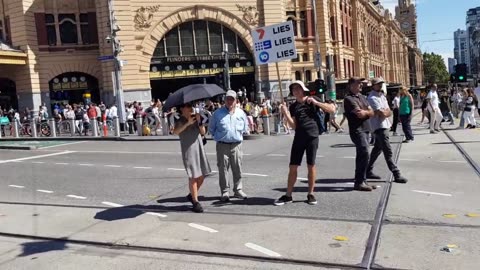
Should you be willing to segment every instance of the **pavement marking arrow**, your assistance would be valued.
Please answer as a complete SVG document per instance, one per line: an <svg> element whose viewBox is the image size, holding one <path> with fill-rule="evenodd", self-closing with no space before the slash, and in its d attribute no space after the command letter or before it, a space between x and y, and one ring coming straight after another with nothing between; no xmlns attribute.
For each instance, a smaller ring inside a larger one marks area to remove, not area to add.
<svg viewBox="0 0 480 270"><path fill-rule="evenodd" d="M193 228L194 228L204 231L211 233L217 233L218 231L208 227L204 226L194 223L189 223L188 225Z"/></svg>
<svg viewBox="0 0 480 270"><path fill-rule="evenodd" d="M255 244L251 243L246 243L245 246L249 248L257 251L272 257L280 257L282 256L278 253L265 248Z"/></svg>

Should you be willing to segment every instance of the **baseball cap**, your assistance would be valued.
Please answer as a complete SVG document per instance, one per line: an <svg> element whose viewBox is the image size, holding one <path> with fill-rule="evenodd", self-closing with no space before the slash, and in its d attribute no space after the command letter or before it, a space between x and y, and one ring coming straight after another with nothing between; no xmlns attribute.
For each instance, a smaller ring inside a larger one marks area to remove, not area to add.
<svg viewBox="0 0 480 270"><path fill-rule="evenodd" d="M385 81L381 78L373 78L371 84L372 82L372 85L380 84L381 83L385 83Z"/></svg>
<svg viewBox="0 0 480 270"><path fill-rule="evenodd" d="M235 100L237 97L237 96L236 92L232 90L228 90L226 93L226 97L233 97Z"/></svg>
<svg viewBox="0 0 480 270"><path fill-rule="evenodd" d="M348 84L356 83L360 82L364 82L365 80L365 78L357 77L352 77L348 80Z"/></svg>
<svg viewBox="0 0 480 270"><path fill-rule="evenodd" d="M301 87L305 92L309 92L309 89L305 87L304 83L303 82L299 80L296 80L292 82L289 86L290 91L294 90L293 89L293 85L297 84L301 86Z"/></svg>

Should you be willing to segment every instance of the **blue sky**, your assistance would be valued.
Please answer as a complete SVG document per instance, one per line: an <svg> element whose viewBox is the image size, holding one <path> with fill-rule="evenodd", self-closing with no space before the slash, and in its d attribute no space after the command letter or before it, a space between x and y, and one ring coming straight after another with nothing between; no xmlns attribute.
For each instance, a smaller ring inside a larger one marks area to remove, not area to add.
<svg viewBox="0 0 480 270"><path fill-rule="evenodd" d="M480 0L416 0L417 8L418 32L419 40L418 45L423 52L433 52L442 55L446 62L448 57L453 57L453 32L460 28L465 30L466 13L468 9L480 6ZM382 0L381 2L384 7L388 9L394 14L396 5L398 4L398 0Z"/></svg>

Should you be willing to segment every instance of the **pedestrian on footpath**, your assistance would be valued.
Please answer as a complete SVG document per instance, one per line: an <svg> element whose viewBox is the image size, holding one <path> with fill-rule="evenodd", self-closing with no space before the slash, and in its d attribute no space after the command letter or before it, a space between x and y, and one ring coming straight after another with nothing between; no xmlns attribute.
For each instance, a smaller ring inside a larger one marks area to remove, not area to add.
<svg viewBox="0 0 480 270"><path fill-rule="evenodd" d="M399 92L392 101L393 115L393 121L392 126L390 131L394 132L393 133L393 136L397 136L398 135L397 130L397 128L399 120L399 114L400 96L400 92Z"/></svg>
<svg viewBox="0 0 480 270"><path fill-rule="evenodd" d="M344 100L344 111L347 118L350 133L350 137L356 148L356 160L355 171L354 190L365 191L371 191L375 188L367 184L367 168L369 161L369 141L370 129L369 118L373 116L374 113L365 96L361 94L362 88L362 82L366 80L363 78L353 77L348 80L348 87L349 91Z"/></svg>
<svg viewBox="0 0 480 270"><path fill-rule="evenodd" d="M175 121L174 134L179 136L183 161L185 169L189 178L189 188L190 192L187 196L187 199L193 204L192 212L201 213L204 211L202 206L199 202L198 195L199 190L203 183L205 177L211 173L211 170L201 137L204 136L206 131L199 113L194 113L194 110L191 104L186 104L179 107L178 110L181 114L179 118Z"/></svg>
<svg viewBox="0 0 480 270"><path fill-rule="evenodd" d="M434 134L439 132L441 122L443 118L439 106L440 102L439 97L437 91L437 85L434 83L431 87L429 92L427 96L428 103L427 107L430 114L430 134Z"/></svg>
<svg viewBox="0 0 480 270"><path fill-rule="evenodd" d="M383 152L389 170L393 173L395 182L400 183L406 183L408 180L401 175L400 171L393 160L393 153L389 139L389 129L391 128L391 124L389 117L393 114L389 107L388 102L382 90L382 86L384 83L383 79L376 78L372 80L372 90L368 98L368 101L374 113L370 120L371 127L374 132L375 140L375 144L370 155L370 157L366 175L367 179L381 179L381 177L373 173L374 164L378 157Z"/></svg>
<svg viewBox="0 0 480 270"><path fill-rule="evenodd" d="M399 114L400 119L405 137L404 143L408 143L414 141L413 133L411 127L411 123L414 105L413 97L408 91L408 87L402 87L400 91Z"/></svg>
<svg viewBox="0 0 480 270"><path fill-rule="evenodd" d="M228 90L226 94L225 106L215 111L209 124L209 130L217 144L216 143L217 164L219 172L219 183L221 195L220 200L223 202L230 202L230 184L227 178L229 168L231 167L233 178L234 188L233 186L234 197L241 199L247 199L247 194L243 193L242 174L242 162L243 154L242 150L243 134L249 132L247 116L242 109L236 107L237 99L236 91Z"/></svg>
<svg viewBox="0 0 480 270"><path fill-rule="evenodd" d="M281 196L274 204L280 206L293 201L292 196L293 189L297 178L298 167L301 165L303 156L306 152L308 175L308 186L307 203L311 205L317 205L317 200L313 194L316 178L316 172L315 163L319 140L319 130L317 122L317 113L320 108L327 114L334 112L335 108L332 104L322 103L312 97L306 96L309 92L302 81L295 81L289 86L291 95L297 100L288 107L283 103L280 108L282 112L289 124L295 131L294 139L292 144L290 158L287 191L285 195Z"/></svg>
<svg viewBox="0 0 480 270"><path fill-rule="evenodd" d="M467 91L466 99L463 117L464 117L464 120L467 124L466 128L469 129L476 129L475 108L479 106L478 105L478 100L474 93L472 89L468 88Z"/></svg>

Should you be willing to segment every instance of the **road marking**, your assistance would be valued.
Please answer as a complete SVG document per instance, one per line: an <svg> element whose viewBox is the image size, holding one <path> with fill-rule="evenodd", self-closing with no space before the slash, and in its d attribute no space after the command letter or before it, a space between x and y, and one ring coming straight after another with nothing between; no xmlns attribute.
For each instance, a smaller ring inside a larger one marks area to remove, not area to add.
<svg viewBox="0 0 480 270"><path fill-rule="evenodd" d="M264 177L268 177L268 175L261 174L249 173L243 173L243 175L255 176Z"/></svg>
<svg viewBox="0 0 480 270"><path fill-rule="evenodd" d="M249 248L257 251L272 257L281 257L281 255L280 254L265 248L252 243L246 243L245 246Z"/></svg>
<svg viewBox="0 0 480 270"><path fill-rule="evenodd" d="M134 167L132 168L139 169L152 169L152 167Z"/></svg>
<svg viewBox="0 0 480 270"><path fill-rule="evenodd" d="M348 159L354 159L357 157L351 156L345 156L341 158Z"/></svg>
<svg viewBox="0 0 480 270"><path fill-rule="evenodd" d="M466 163L466 161L459 161L451 160L448 160L444 161L440 161L438 162L447 163Z"/></svg>
<svg viewBox="0 0 480 270"><path fill-rule="evenodd" d="M44 164L45 162L38 161L34 161L31 163L38 164Z"/></svg>
<svg viewBox="0 0 480 270"><path fill-rule="evenodd" d="M308 180L308 178L298 177L297 176L297 180Z"/></svg>
<svg viewBox="0 0 480 270"><path fill-rule="evenodd" d="M101 203L112 207L123 207L124 205L119 204L111 202L105 201Z"/></svg>
<svg viewBox="0 0 480 270"><path fill-rule="evenodd" d="M406 158L404 159L399 159L399 161L412 161L416 162L417 161L421 161L417 159L410 159Z"/></svg>
<svg viewBox="0 0 480 270"><path fill-rule="evenodd" d="M0 164L9 163L13 162L20 161L28 160L41 158L53 156L63 155L68 154L75 153L75 151L65 151L56 153L41 155L33 156L22 158L8 160L0 161Z"/></svg>
<svg viewBox="0 0 480 270"><path fill-rule="evenodd" d="M39 148L41 149L45 149L57 147L63 146L77 144L84 143L87 141L79 141L79 142L63 143L64 144L49 146Z"/></svg>
<svg viewBox="0 0 480 270"><path fill-rule="evenodd" d="M243 154L243 156L251 156L253 154Z"/></svg>
<svg viewBox="0 0 480 270"><path fill-rule="evenodd" d="M320 155L315 156L319 158L324 158L326 156Z"/></svg>
<svg viewBox="0 0 480 270"><path fill-rule="evenodd" d="M54 163L57 165L68 165L70 163Z"/></svg>
<svg viewBox="0 0 480 270"><path fill-rule="evenodd" d="M15 163L20 163L24 161L20 161L16 160L17 161L11 161Z"/></svg>
<svg viewBox="0 0 480 270"><path fill-rule="evenodd" d="M287 155L283 154L269 154L266 156L275 157L284 157Z"/></svg>
<svg viewBox="0 0 480 270"><path fill-rule="evenodd" d="M436 195L443 196L451 197L453 195L451 194L442 193L432 192L427 191L415 190L411 190L414 192L426 194Z"/></svg>
<svg viewBox="0 0 480 270"><path fill-rule="evenodd" d="M168 216L163 214L152 212L146 212L147 216L148 215L156 216L164 218Z"/></svg>
<svg viewBox="0 0 480 270"><path fill-rule="evenodd" d="M9 187L18 188L26 188L24 186L14 185L9 185Z"/></svg>
<svg viewBox="0 0 480 270"><path fill-rule="evenodd" d="M167 168L167 170L179 171L183 171L186 169L172 168Z"/></svg>
<svg viewBox="0 0 480 270"><path fill-rule="evenodd" d="M122 166L118 165L103 165L106 167L119 168L123 167Z"/></svg>
<svg viewBox="0 0 480 270"><path fill-rule="evenodd" d="M47 190L43 190L39 189L36 191L44 193L53 193L53 191Z"/></svg>
<svg viewBox="0 0 480 270"><path fill-rule="evenodd" d="M86 197L74 195L66 195L66 197L77 199L86 199Z"/></svg>
<svg viewBox="0 0 480 270"><path fill-rule="evenodd" d="M191 223L187 224L191 227L204 231L212 233L217 233L218 231L208 227L193 223Z"/></svg>
<svg viewBox="0 0 480 270"><path fill-rule="evenodd" d="M92 164L77 164L80 166L95 166Z"/></svg>
<svg viewBox="0 0 480 270"><path fill-rule="evenodd" d="M104 151L86 150L77 150L72 152L83 153L89 153L108 154L182 154L179 152L140 152L120 151ZM57 151L59 150L44 150L40 149L36 151L44 152Z"/></svg>

